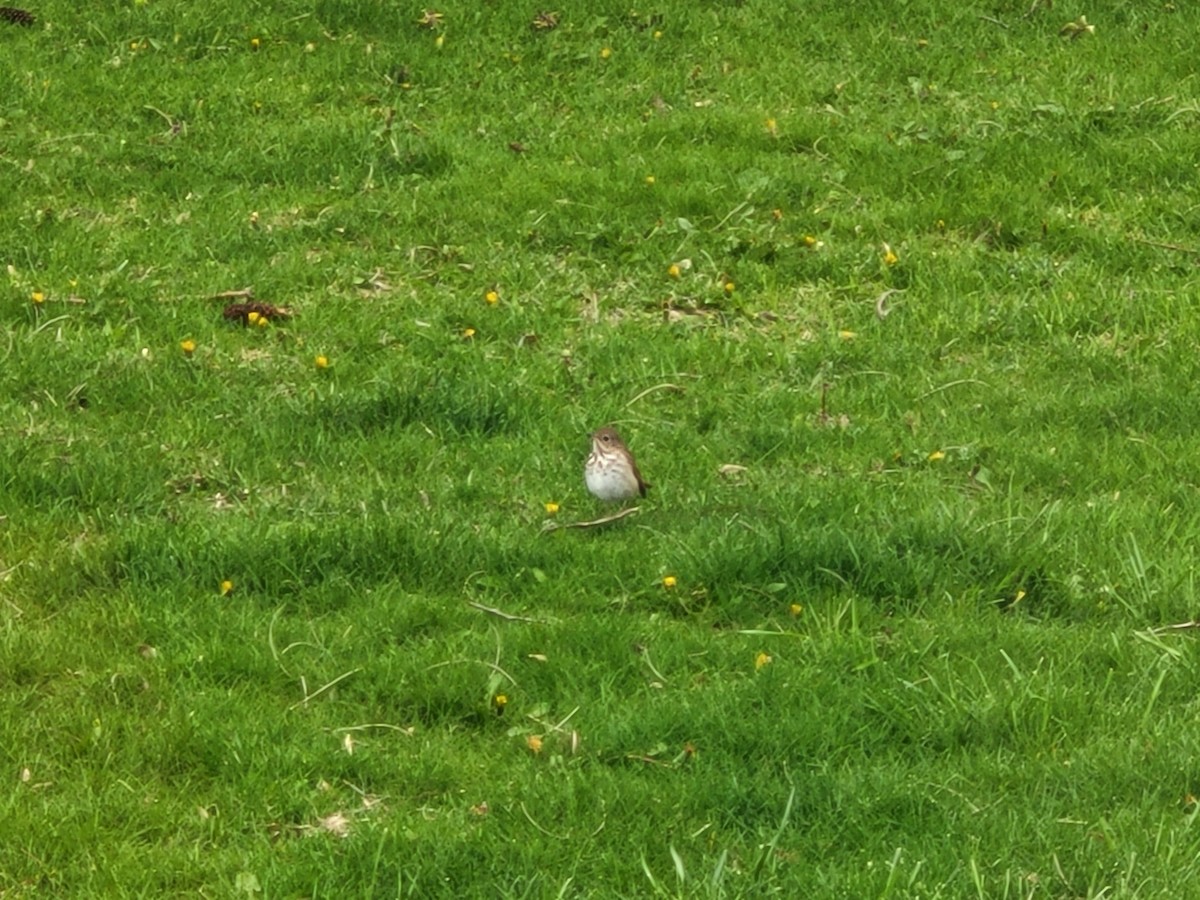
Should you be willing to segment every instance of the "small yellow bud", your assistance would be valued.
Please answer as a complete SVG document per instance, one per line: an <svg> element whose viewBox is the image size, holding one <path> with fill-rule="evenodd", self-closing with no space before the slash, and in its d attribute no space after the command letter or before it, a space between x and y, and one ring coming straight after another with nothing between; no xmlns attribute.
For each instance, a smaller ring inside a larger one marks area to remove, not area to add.
<svg viewBox="0 0 1200 900"><path fill-rule="evenodd" d="M227 596L231 595L234 589L234 583L230 580L222 580L220 587L220 592L221 596Z"/></svg>
<svg viewBox="0 0 1200 900"><path fill-rule="evenodd" d="M315 365L317 369L324 369L328 368L329 362L326 356L322 355L318 355L315 359Z"/></svg>
<svg viewBox="0 0 1200 900"><path fill-rule="evenodd" d="M196 345L194 341L190 339L185 339L180 342L180 347L185 356L191 357L196 349Z"/></svg>
<svg viewBox="0 0 1200 900"><path fill-rule="evenodd" d="M599 56L603 59L609 59L611 56L613 51L609 47L605 47L601 49Z"/></svg>
<svg viewBox="0 0 1200 900"><path fill-rule="evenodd" d="M674 589L677 585L677 580L675 576L671 575L667 575L662 578L662 584L665 589Z"/></svg>
<svg viewBox="0 0 1200 900"><path fill-rule="evenodd" d="M668 268L668 276L673 279L678 279L681 275L681 269L679 265L673 263Z"/></svg>

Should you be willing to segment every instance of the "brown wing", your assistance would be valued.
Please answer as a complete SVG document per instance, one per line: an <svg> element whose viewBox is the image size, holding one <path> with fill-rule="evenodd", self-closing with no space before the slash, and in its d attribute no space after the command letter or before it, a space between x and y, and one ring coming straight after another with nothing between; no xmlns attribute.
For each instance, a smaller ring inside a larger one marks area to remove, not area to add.
<svg viewBox="0 0 1200 900"><path fill-rule="evenodd" d="M635 461L633 464L633 473L638 485L639 492L642 497L645 497L648 489L652 488L652 485L644 481L638 468Z"/></svg>

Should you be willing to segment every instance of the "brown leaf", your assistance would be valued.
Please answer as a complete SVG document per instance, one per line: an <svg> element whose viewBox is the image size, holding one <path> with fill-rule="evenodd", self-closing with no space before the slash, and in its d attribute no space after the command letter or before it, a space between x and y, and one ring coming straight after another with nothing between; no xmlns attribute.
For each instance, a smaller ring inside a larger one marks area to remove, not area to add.
<svg viewBox="0 0 1200 900"><path fill-rule="evenodd" d="M442 25L444 17L442 13L426 9L422 11L422 17L416 22L419 26L431 29L436 29Z"/></svg>

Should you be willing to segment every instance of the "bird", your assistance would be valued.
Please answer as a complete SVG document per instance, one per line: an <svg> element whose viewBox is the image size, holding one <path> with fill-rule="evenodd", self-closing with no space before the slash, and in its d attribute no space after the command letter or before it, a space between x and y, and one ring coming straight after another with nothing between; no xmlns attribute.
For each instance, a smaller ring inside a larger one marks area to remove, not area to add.
<svg viewBox="0 0 1200 900"><path fill-rule="evenodd" d="M632 455L615 429L607 425L591 434L592 450L586 461L584 468L585 483L592 494L603 501L623 501L639 496L644 497L651 485L645 482Z"/></svg>

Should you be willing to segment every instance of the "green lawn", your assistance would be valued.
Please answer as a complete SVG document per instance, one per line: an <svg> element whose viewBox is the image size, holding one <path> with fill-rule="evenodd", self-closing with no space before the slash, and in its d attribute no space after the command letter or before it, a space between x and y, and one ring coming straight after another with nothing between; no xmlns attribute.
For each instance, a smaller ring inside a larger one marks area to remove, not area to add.
<svg viewBox="0 0 1200 900"><path fill-rule="evenodd" d="M47 3L31 27L0 27L0 745L0 896L1200 898L1200 627L1195 380L1200 298L1200 8L1192 4L932 0L535 5L479 0L429 8L375 0ZM610 513L582 485L589 431L617 425L654 487L635 513L602 527L566 528ZM250 300L293 314L243 326L223 308Z"/></svg>

